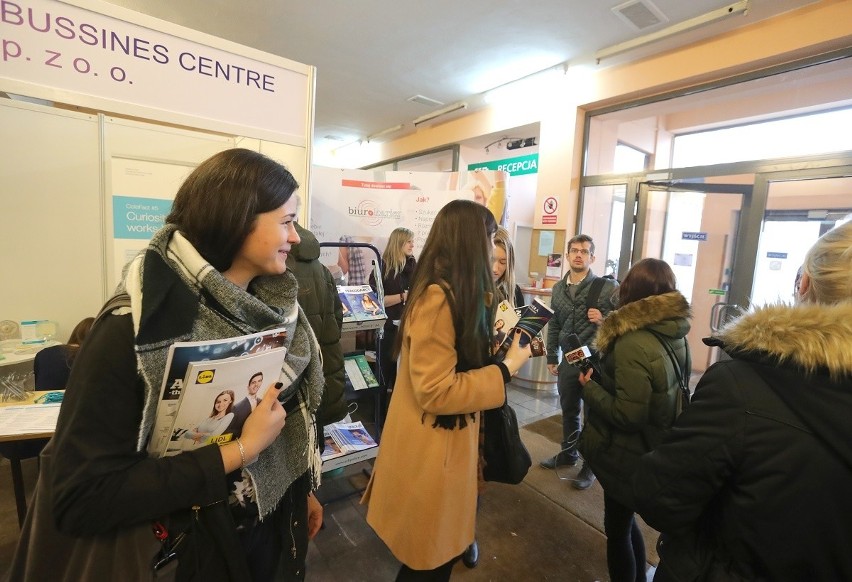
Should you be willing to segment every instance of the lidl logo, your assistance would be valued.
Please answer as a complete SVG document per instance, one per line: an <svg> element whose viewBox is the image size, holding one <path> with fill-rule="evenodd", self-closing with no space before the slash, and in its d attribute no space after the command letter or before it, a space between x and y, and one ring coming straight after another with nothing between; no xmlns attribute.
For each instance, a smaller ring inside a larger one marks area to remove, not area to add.
<svg viewBox="0 0 852 582"><path fill-rule="evenodd" d="M196 384L207 384L212 382L215 374L215 370L203 370L198 372L196 379Z"/></svg>

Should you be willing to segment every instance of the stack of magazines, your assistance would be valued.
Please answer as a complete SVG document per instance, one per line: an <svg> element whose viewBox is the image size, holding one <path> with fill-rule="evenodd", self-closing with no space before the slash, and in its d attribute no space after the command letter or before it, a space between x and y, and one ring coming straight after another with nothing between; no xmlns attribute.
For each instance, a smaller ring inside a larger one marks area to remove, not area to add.
<svg viewBox="0 0 852 582"><path fill-rule="evenodd" d="M338 286L337 288L343 311L343 331L374 329L382 327L387 317L383 307L379 302L375 291L368 285L360 285L356 286Z"/></svg>
<svg viewBox="0 0 852 582"><path fill-rule="evenodd" d="M321 454L323 461L333 459L351 453L377 447L377 443L367 431L361 422L352 423L334 423L324 427L324 448Z"/></svg>

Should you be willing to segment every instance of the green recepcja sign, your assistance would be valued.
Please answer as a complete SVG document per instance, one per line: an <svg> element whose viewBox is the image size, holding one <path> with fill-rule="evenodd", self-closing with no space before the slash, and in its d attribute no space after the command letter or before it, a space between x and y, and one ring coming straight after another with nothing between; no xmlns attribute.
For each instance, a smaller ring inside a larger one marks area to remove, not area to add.
<svg viewBox="0 0 852 582"><path fill-rule="evenodd" d="M497 170L506 171L512 176L537 173L538 157L538 153L529 155L468 165L468 171L483 170Z"/></svg>

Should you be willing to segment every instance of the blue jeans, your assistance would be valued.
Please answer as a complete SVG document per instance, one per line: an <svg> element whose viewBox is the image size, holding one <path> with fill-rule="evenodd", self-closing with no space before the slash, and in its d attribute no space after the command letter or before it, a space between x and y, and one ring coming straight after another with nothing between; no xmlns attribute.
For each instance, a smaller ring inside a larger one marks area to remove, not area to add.
<svg viewBox="0 0 852 582"><path fill-rule="evenodd" d="M562 425L563 429L562 448L569 450L572 457L577 457L577 441L579 437L582 387L579 381L580 371L563 360L558 367L558 380L557 385L562 413Z"/></svg>

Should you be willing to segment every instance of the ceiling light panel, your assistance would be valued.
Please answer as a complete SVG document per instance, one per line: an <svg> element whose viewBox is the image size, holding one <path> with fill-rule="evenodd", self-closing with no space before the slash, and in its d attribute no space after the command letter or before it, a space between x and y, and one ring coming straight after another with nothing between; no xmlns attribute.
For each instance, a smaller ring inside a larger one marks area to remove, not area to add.
<svg viewBox="0 0 852 582"><path fill-rule="evenodd" d="M422 95L415 95L408 98L407 101L424 105L431 106L441 106L445 103Z"/></svg>

